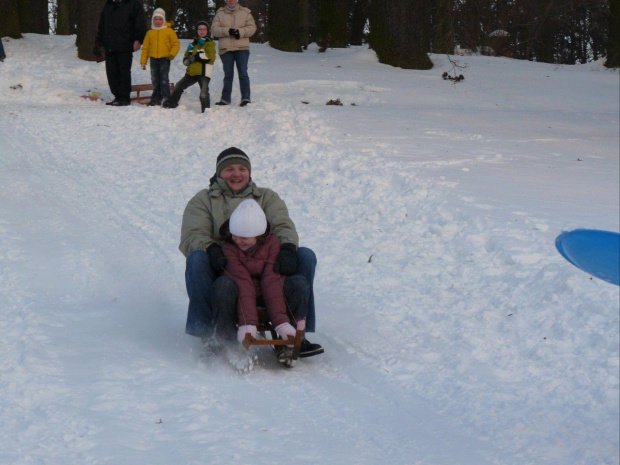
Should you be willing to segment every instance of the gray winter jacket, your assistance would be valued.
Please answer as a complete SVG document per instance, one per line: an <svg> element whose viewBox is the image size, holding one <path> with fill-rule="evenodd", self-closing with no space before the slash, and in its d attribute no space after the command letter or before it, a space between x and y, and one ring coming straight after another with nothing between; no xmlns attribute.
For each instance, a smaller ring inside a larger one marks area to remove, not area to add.
<svg viewBox="0 0 620 465"><path fill-rule="evenodd" d="M286 205L277 193L267 188L260 188L252 181L245 189L237 194L233 194L223 179L218 178L209 189L200 190L187 204L183 216L179 249L186 256L197 250L205 250L215 241L219 239L219 232L222 225L230 216L239 203L248 198L254 199L262 208L274 234L279 240L281 244L292 243L297 247L299 240L295 226L289 215Z"/></svg>

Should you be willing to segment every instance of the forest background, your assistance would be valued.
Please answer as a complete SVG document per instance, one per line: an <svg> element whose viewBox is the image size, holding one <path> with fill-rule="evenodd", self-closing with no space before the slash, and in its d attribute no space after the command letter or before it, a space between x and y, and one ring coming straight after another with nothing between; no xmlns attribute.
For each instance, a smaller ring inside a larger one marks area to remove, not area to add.
<svg viewBox="0 0 620 465"><path fill-rule="evenodd" d="M620 66L620 0L306 0L240 0L241 4L251 9L259 28L251 40L288 52L303 52L309 43L316 42L320 51L368 43L382 63L407 69L429 69L433 66L428 53L495 55L548 63L567 64L584 63L606 57L605 66L612 68ZM79 59L94 60L93 48L99 15L106 0L0 0L0 35L19 39L22 33L75 35ZM163 8L180 38L191 38L197 21L203 19L211 21L217 9L225 4L224 0L141 0L149 18L156 7Z"/></svg>

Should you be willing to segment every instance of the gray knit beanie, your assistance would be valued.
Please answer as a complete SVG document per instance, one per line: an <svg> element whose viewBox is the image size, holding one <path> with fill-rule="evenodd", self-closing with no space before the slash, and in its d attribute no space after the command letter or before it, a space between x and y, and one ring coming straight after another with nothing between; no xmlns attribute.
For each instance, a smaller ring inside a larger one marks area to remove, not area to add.
<svg viewBox="0 0 620 465"><path fill-rule="evenodd" d="M251 175L251 165L249 157L241 150L235 147L230 147L219 154L217 158L216 167L216 173L217 177L220 177L223 170L228 166L234 164L240 164L246 167Z"/></svg>

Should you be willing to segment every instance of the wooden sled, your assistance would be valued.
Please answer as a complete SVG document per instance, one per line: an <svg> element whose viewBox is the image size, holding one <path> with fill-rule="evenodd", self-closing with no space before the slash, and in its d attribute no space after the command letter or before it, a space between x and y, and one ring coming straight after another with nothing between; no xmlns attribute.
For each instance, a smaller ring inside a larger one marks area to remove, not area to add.
<svg viewBox="0 0 620 465"><path fill-rule="evenodd" d="M250 333L246 333L245 337L242 343L246 350L251 346L271 346L277 354L280 348L291 347L292 349L289 355L278 357L278 361L284 366L288 368L292 368L298 358L301 346L301 342L303 337L303 331L297 330L294 338L289 336L288 340L280 339L272 324L267 320L265 308L259 308L259 320L261 321L257 327L257 332L261 337L260 339L252 337Z"/></svg>
<svg viewBox="0 0 620 465"><path fill-rule="evenodd" d="M132 85L131 90L132 94L135 93L135 95L130 98L131 102L136 102L142 104L148 104L150 101L153 88L152 84L138 84L136 85ZM174 91L174 84L170 82L170 89L171 95ZM146 95L141 95L142 92L151 92Z"/></svg>

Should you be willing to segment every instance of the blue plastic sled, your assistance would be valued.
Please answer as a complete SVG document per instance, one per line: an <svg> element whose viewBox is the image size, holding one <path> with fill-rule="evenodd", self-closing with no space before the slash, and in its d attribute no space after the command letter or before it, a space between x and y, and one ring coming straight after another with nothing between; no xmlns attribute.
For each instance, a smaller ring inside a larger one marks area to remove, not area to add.
<svg viewBox="0 0 620 465"><path fill-rule="evenodd" d="M620 285L620 233L596 230L580 229L560 234L556 240L556 249L571 263L582 270L596 277L616 285Z"/></svg>

